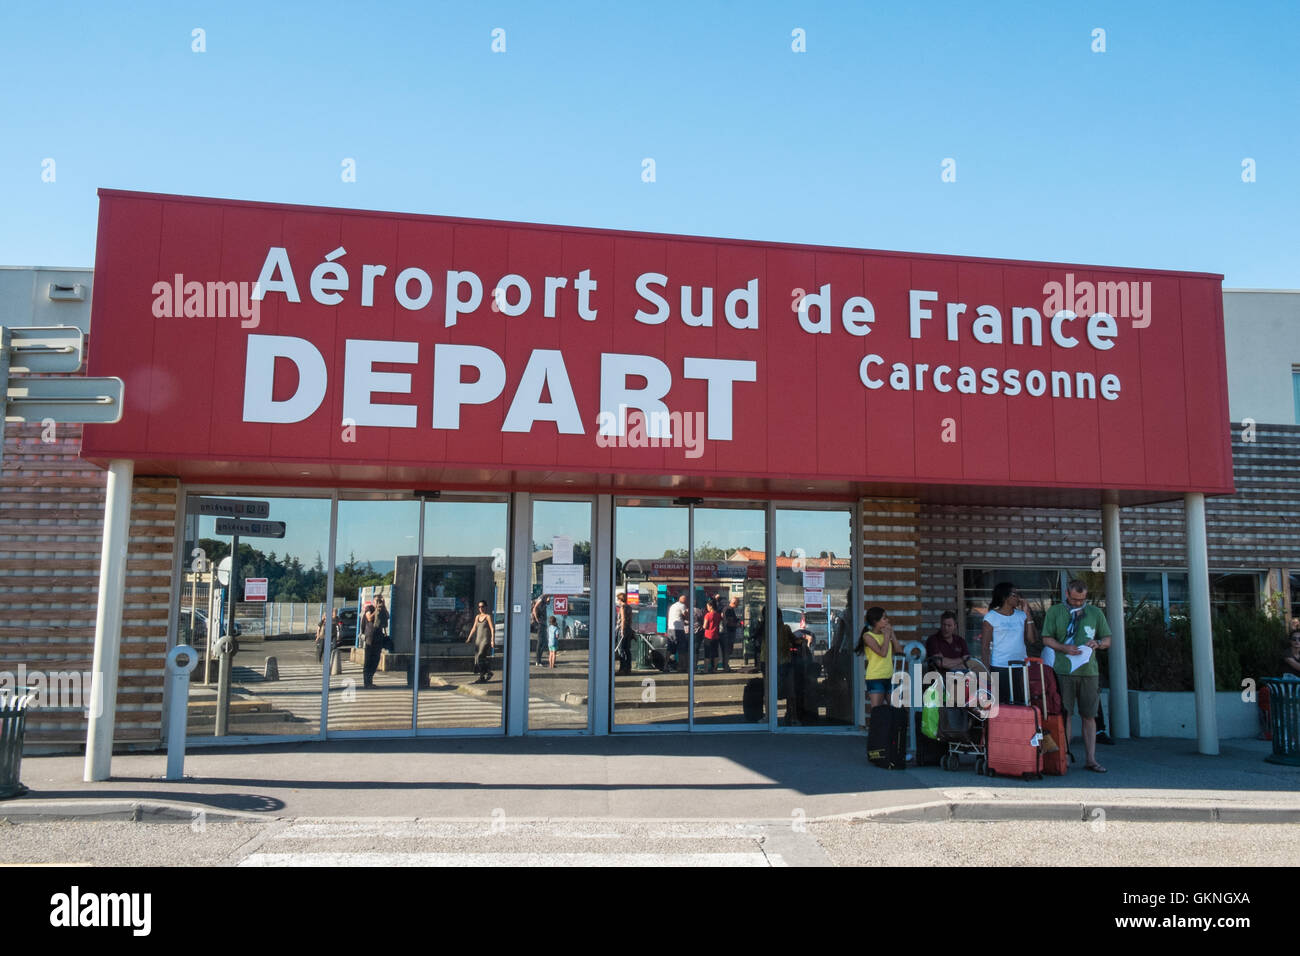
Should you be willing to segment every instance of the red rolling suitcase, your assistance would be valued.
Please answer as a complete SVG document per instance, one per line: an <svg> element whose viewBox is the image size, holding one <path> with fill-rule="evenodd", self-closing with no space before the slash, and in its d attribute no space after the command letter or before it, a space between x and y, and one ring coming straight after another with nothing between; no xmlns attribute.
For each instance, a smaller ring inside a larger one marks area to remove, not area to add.
<svg viewBox="0 0 1300 956"><path fill-rule="evenodd" d="M1039 707L1044 735L1043 748L1043 772L1052 775L1066 775L1072 755L1069 750L1068 730L1057 687L1054 672L1047 670L1042 658L1032 657L1026 659L1026 664L1038 664L1037 682L1031 680L1031 692L1034 696L1033 702Z"/></svg>
<svg viewBox="0 0 1300 956"><path fill-rule="evenodd" d="M986 774L991 777L998 775L1041 778L1043 769L1042 747L1042 729L1038 708L1029 703L1021 704L999 704L995 717L991 716L987 723L987 735ZM1028 671L1024 661L1013 661L1008 664L1014 674L1018 664L1024 684L1024 700L1029 700Z"/></svg>

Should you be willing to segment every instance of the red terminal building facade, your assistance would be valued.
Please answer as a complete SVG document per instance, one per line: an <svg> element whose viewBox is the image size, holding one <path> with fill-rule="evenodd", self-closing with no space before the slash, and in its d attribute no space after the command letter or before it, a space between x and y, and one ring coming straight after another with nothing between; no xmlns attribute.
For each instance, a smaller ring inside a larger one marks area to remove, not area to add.
<svg viewBox="0 0 1300 956"><path fill-rule="evenodd" d="M685 237L102 190L87 374L120 376L126 387L121 422L85 427L80 455L109 472L104 551L124 555L121 598L101 585L95 667L106 672L104 701L114 701L132 587L131 491L175 496L175 525L167 566L166 642L142 655L153 660L177 643L212 643L233 590L240 648L226 697L195 676L189 711L190 740L276 740L316 736L861 728L865 710L861 668L843 646L871 604L887 607L901 637L923 639L951 607L968 630L984 581L964 570L960 528L944 551L943 526L964 513L981 522L986 566L1014 565L1043 550L1058 567L1106 569L1103 603L1122 604L1123 533L1134 510L1180 501L1198 690L1212 692L1205 498L1234 492L1220 276ZM241 537L241 581L223 586L211 560L229 546L203 502L242 497L265 503L286 526L283 541ZM688 616L711 599L739 608L728 647L667 654L673 603L685 596ZM370 683L353 613L379 594L388 600L390 643ZM116 708L89 722L88 775L104 775ZM493 620L488 681L467 643L479 601ZM345 611L338 648L309 658L318 612ZM808 663L798 668L778 642L784 624L807 636ZM273 581L260 625L244 597L255 576ZM1196 710L1201 750L1217 749L1212 702ZM1120 627L1110 657L1111 694L1125 690ZM555 617L560 667L537 663ZM1112 732L1128 734L1127 707L1111 708ZM311 608L285 626L282 606Z"/></svg>

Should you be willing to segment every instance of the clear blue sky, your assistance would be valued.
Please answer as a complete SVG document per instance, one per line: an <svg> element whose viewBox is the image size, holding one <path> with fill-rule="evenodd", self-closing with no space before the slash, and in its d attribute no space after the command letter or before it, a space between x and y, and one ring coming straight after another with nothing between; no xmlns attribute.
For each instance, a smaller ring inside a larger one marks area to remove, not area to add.
<svg viewBox="0 0 1300 956"><path fill-rule="evenodd" d="M874 248L1223 272L1229 287L1300 288L1300 126L1300 3L955 3L351 4L207 3L67 4L8 0L0 6L0 264L93 266L97 187ZM357 182L340 181L343 159L356 159ZM806 30L807 53L791 52L793 29ZM193 28L206 30L206 53L191 52ZM956 183L939 180L945 158L956 159ZM1106 30L1106 52L1091 52L1093 28ZM505 29L506 52L491 52L493 28ZM642 159L656 160L656 182L642 182ZM1241 182L1245 158L1256 162L1257 182ZM54 159L55 182L41 182L44 159Z"/></svg>

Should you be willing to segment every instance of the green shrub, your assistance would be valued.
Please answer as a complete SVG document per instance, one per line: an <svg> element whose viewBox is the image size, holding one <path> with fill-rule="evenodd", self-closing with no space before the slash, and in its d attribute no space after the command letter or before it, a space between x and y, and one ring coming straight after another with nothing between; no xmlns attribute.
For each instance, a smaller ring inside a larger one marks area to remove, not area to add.
<svg viewBox="0 0 1300 956"><path fill-rule="evenodd" d="M1128 611L1125 624L1130 689L1146 691L1193 691L1194 677L1189 618L1174 615L1166 626L1161 607L1142 603ZM1286 639L1285 621L1262 610L1229 607L1213 613L1211 623L1216 689L1222 691L1240 691L1245 678L1256 680L1277 674Z"/></svg>

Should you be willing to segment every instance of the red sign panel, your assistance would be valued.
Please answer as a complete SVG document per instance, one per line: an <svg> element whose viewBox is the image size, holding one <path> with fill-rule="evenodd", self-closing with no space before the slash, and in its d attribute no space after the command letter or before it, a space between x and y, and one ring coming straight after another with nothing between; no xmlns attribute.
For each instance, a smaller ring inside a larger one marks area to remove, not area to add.
<svg viewBox="0 0 1300 956"><path fill-rule="evenodd" d="M553 612L557 615L566 615L569 613L568 604L568 596L564 595L555 595L553 603Z"/></svg>
<svg viewBox="0 0 1300 956"><path fill-rule="evenodd" d="M827 482L1228 492L1232 486L1220 276L860 251L102 191L88 374L123 377L125 414L117 425L86 425L83 453L92 459L135 458L141 471L226 481L349 482L410 487L443 473L477 485L519 483L521 475L643 476L646 488L678 475L677 488L716 488L723 478L812 489Z"/></svg>

